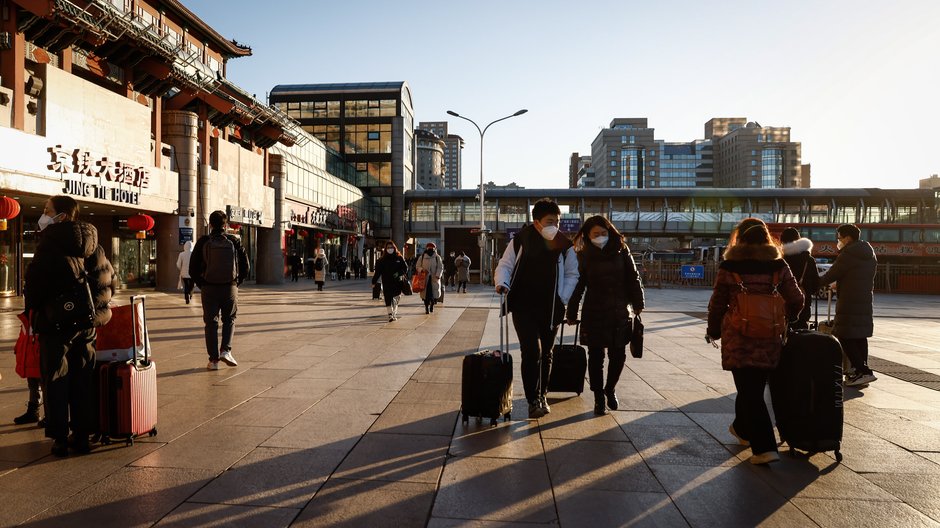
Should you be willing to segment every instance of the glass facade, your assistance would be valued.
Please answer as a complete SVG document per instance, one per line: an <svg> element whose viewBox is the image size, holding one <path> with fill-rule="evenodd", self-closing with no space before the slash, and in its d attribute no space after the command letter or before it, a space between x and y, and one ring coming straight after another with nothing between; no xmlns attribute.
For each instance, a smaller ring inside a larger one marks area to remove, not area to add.
<svg viewBox="0 0 940 528"><path fill-rule="evenodd" d="M781 149L763 149L761 156L761 188L778 188L782 187L783 164L783 154Z"/></svg>
<svg viewBox="0 0 940 528"><path fill-rule="evenodd" d="M703 186L710 186L713 172L712 150L710 141L697 141L690 143L677 143L663 144L660 150L660 155L658 186L669 188L681 188Z"/></svg>
<svg viewBox="0 0 940 528"><path fill-rule="evenodd" d="M621 187L635 189L643 186L643 170L645 149L641 148L624 148L621 152L621 163L620 167L621 175Z"/></svg>

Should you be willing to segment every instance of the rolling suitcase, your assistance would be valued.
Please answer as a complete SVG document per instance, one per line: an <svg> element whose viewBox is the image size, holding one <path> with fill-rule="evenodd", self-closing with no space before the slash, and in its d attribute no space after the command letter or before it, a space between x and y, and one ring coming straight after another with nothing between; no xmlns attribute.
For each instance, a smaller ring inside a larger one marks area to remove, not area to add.
<svg viewBox="0 0 940 528"><path fill-rule="evenodd" d="M149 337L146 320L145 296L131 296L131 307L139 302L143 314L142 339L138 340L136 324L130 324L135 350L132 359L128 361L102 363L99 372L99 422L101 441L106 444L115 439L123 438L131 446L135 437L145 434L152 436L157 435L157 379L155 363L150 359ZM140 345L143 349L142 355L136 350Z"/></svg>
<svg viewBox="0 0 940 528"><path fill-rule="evenodd" d="M790 446L791 452L799 450L811 453L833 451L837 461L842 461L841 444L843 429L842 348L838 340L831 335L814 330L798 330L790 334L781 354L780 364L770 377L770 389L777 428L782 440Z"/></svg>
<svg viewBox="0 0 940 528"><path fill-rule="evenodd" d="M574 344L564 344L564 329L565 325L563 322L558 343L552 347L552 368L550 374L548 386L548 392L573 392L579 395L583 392L587 363L587 357L585 348L577 344L580 325L576 326Z"/></svg>
<svg viewBox="0 0 940 528"><path fill-rule="evenodd" d="M461 407L463 424L468 425L470 416L476 416L479 422L485 417L490 419L490 425L495 426L501 415L507 422L511 417L513 390L513 375L512 358L507 349L508 340L508 328L507 317L501 308L500 317L500 349L492 351L486 350L465 356L462 365ZM505 300L504 294L501 298L501 307Z"/></svg>

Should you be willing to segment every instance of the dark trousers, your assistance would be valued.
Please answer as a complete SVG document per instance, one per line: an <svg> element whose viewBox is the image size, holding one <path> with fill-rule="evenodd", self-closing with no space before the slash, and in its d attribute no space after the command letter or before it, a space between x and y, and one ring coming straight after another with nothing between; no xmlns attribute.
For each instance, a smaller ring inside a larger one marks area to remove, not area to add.
<svg viewBox="0 0 940 528"><path fill-rule="evenodd" d="M184 288L184 298L188 301L191 297L194 289L195 283L193 279L184 277L182 280Z"/></svg>
<svg viewBox="0 0 940 528"><path fill-rule="evenodd" d="M219 360L220 350L231 351L231 343L234 331L234 323L237 316L237 303L238 289L234 284L229 285L205 284L201 286L201 294L205 327L205 336L207 350L210 360L215 361ZM220 347L218 330L220 318L222 325L222 338Z"/></svg>
<svg viewBox="0 0 940 528"><path fill-rule="evenodd" d="M96 430L95 420L97 416L95 382L95 329L90 329L68 335L53 333L39 334L40 350L40 363L45 393L46 423L46 436L56 439L64 439L68 436L70 424L77 436L90 434Z"/></svg>
<svg viewBox="0 0 940 528"><path fill-rule="evenodd" d="M839 340L847 357L856 373L865 374L871 374L872 372L867 363L868 357L868 343L867 338L848 338Z"/></svg>
<svg viewBox="0 0 940 528"><path fill-rule="evenodd" d="M458 284L457 291L461 291L461 287L465 293L467 286L467 281L460 281Z"/></svg>
<svg viewBox="0 0 940 528"><path fill-rule="evenodd" d="M427 281L425 287L425 294L424 303L427 310L433 311L433 308L437 301L433 294L433 285L432 278L430 274L428 274Z"/></svg>
<svg viewBox="0 0 940 528"><path fill-rule="evenodd" d="M607 348L608 364L608 371L606 381L606 385L604 384L603 371L605 348L601 347L588 347L588 368L590 387L591 391L599 391L606 390L613 391L617 384L625 364L626 354L626 347L612 348Z"/></svg>
<svg viewBox="0 0 940 528"><path fill-rule="evenodd" d="M297 282L299 281L299 277L300 271L299 267L295 267L291 269L291 278L292 282Z"/></svg>
<svg viewBox="0 0 940 528"><path fill-rule="evenodd" d="M767 370L750 368L731 369L737 392L735 400L735 418L733 424L735 431L743 438L751 443L752 453L757 454L777 450L776 439L768 410L764 398L765 389L771 371Z"/></svg>
<svg viewBox="0 0 940 528"><path fill-rule="evenodd" d="M513 312L513 325L519 340L521 355L521 372L526 398L530 403L536 400L547 392L548 382L552 364L552 347L555 340L557 328L547 321L543 321L520 312Z"/></svg>

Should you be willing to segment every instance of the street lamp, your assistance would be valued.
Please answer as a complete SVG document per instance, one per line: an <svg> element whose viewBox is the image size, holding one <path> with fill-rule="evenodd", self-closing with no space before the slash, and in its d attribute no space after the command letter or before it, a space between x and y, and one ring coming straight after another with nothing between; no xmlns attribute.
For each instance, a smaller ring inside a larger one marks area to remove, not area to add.
<svg viewBox="0 0 940 528"><path fill-rule="evenodd" d="M452 116L468 121L475 126L480 135L480 188L479 192L480 204L480 239L481 243L480 274L480 284L484 285L484 278L486 246L485 212L484 207L485 191L483 175L483 144L484 136L489 127L498 122L522 115L526 113L528 109L521 109L513 114L493 121L486 125L482 130L476 122L453 111L449 110L445 112Z"/></svg>

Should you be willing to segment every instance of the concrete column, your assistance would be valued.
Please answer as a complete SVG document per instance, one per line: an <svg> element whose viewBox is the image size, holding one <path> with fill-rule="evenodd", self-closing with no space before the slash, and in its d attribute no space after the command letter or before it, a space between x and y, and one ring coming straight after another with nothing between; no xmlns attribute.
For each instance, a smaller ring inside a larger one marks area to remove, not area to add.
<svg viewBox="0 0 940 528"><path fill-rule="evenodd" d="M17 6L9 1L0 3L7 14L6 20L0 16L0 31L9 33L12 38L12 46L8 49L0 50L0 81L4 87L13 91L12 101L10 102L12 110L12 127L19 130L24 130L25 124L26 103L25 88L25 39L23 33L19 32L17 24Z"/></svg>
<svg viewBox="0 0 940 528"><path fill-rule="evenodd" d="M157 290L172 291L176 289L178 282L177 258L182 249L179 237L179 216L189 216L194 219L197 212L197 189L199 164L196 139L198 131L198 118L195 113L184 111L165 111L161 114L161 133L158 137L173 147L172 169L177 171L179 184L179 215L155 215L155 232L157 240ZM156 148L158 158L161 147L161 141L157 141ZM199 222L194 222L194 227L198 226Z"/></svg>
<svg viewBox="0 0 940 528"><path fill-rule="evenodd" d="M176 267L176 263L182 247L179 241L179 221L177 215L167 214L154 215L155 223L154 231L157 242L157 290L164 291L176 291L179 279L179 273Z"/></svg>
<svg viewBox="0 0 940 528"><path fill-rule="evenodd" d="M283 232L288 213L284 203L284 183L286 176L282 156L269 153L267 162L271 185L275 190L274 213L274 223L271 229L261 228L257 229L258 235L256 266L256 280L258 284L281 284L285 283L284 272L284 254L285 250Z"/></svg>

